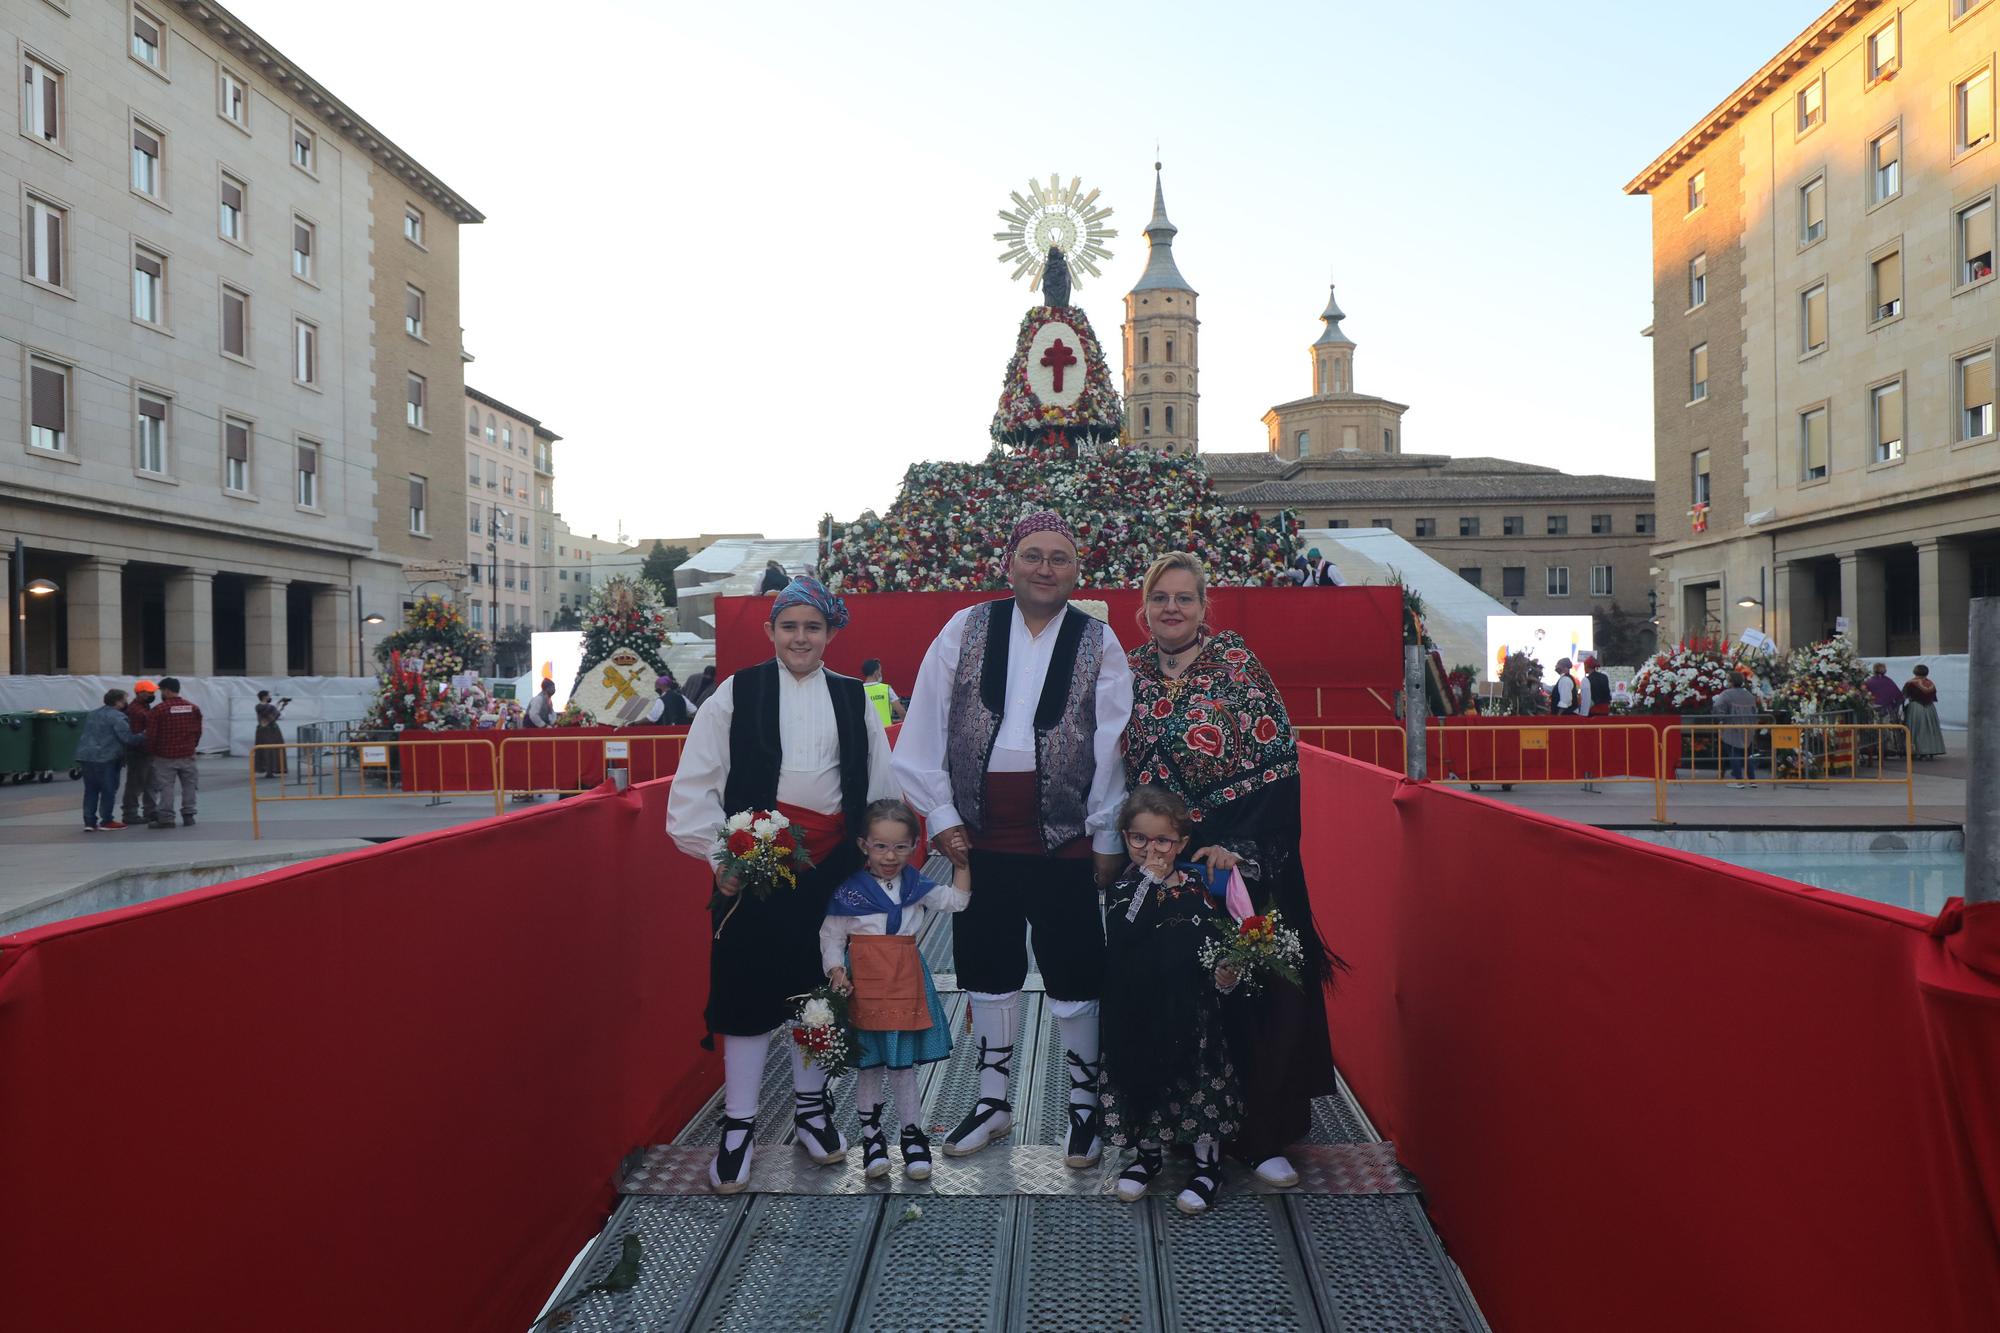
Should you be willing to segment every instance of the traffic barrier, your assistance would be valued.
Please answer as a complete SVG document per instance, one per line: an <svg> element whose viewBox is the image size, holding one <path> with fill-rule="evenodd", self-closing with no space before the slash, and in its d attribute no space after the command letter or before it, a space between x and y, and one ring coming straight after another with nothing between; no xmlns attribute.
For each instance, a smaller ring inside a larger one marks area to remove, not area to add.
<svg viewBox="0 0 2000 1333"><path fill-rule="evenodd" d="M1401 725L1342 725L1310 724L1293 727L1293 733L1297 741L1399 773L1406 772L1407 762L1405 732Z"/></svg>
<svg viewBox="0 0 2000 1333"><path fill-rule="evenodd" d="M1906 823L1915 823L1913 751L1908 727L1894 723L1826 723L1698 722L1681 721L1663 729L1660 739L1668 784L1707 784L1755 781L1758 760L1767 762L1770 781L1827 784L1902 785L1906 795ZM1733 774L1726 743L1734 740L1743 759ZM1687 752L1687 775L1681 773L1684 747ZM1759 747L1766 732L1769 745Z"/></svg>
<svg viewBox="0 0 2000 1333"><path fill-rule="evenodd" d="M593 735L573 736L509 735L499 746L501 776L495 812L508 794L522 798L538 795L572 795L597 788L604 780L607 768L626 765L632 784L674 775L687 738L685 732L677 734Z"/></svg>
<svg viewBox="0 0 2000 1333"><path fill-rule="evenodd" d="M498 794L493 783L492 746L478 739L440 740L433 738L418 743L398 740L264 743L251 746L248 757L253 840L261 839L261 806L320 801L410 799L415 795L456 794L494 797L498 813ZM469 746L456 768L463 776L458 785L445 786L419 794L401 789L396 774L411 752L420 746L435 753ZM284 756L298 781L260 782L257 772L258 756L271 752ZM368 790L371 783L379 779L384 790ZM334 790L325 790L330 779ZM311 776L310 790L304 779Z"/></svg>

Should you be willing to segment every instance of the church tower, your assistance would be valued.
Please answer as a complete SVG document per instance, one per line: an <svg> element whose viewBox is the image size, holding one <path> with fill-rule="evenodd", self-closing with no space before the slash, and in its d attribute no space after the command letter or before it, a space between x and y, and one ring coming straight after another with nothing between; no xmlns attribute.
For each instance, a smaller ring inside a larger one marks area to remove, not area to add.
<svg viewBox="0 0 2000 1333"><path fill-rule="evenodd" d="M1198 447L1198 344L1197 293L1186 283L1175 263L1172 247L1177 228L1167 218L1159 175L1161 164L1157 162L1153 216L1144 231L1149 243L1148 263L1140 279L1125 299L1123 388L1127 414L1126 442L1178 454L1194 454Z"/></svg>
<svg viewBox="0 0 2000 1333"><path fill-rule="evenodd" d="M1345 317L1330 285L1328 302L1321 316L1323 331L1311 346L1312 386L1310 396L1275 406L1264 415L1270 452L1290 461L1324 455L1354 459L1369 455L1394 455L1402 453L1402 417L1408 406L1356 391L1354 374L1355 343L1340 326Z"/></svg>
<svg viewBox="0 0 2000 1333"><path fill-rule="evenodd" d="M1320 317L1326 327L1313 346L1315 397L1353 392L1353 356L1355 345L1339 326L1345 316L1338 306L1330 284L1328 305Z"/></svg>

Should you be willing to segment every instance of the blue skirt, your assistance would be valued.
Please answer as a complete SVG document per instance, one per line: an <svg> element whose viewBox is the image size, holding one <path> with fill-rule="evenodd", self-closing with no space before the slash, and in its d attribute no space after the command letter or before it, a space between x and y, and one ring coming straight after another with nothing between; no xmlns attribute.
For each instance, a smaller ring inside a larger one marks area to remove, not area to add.
<svg viewBox="0 0 2000 1333"><path fill-rule="evenodd" d="M886 1066L892 1069L908 1069L918 1064L937 1062L947 1058L952 1050L949 1022L934 985L928 965L922 967L926 999L932 1025L923 1031L868 1031L856 1029L853 1033L859 1054L853 1066L859 1070Z"/></svg>

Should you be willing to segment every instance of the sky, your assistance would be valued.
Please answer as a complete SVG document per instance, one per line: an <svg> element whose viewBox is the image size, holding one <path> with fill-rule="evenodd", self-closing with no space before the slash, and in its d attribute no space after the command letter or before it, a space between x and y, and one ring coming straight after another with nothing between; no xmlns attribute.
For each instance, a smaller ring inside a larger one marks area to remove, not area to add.
<svg viewBox="0 0 2000 1333"><path fill-rule="evenodd" d="M1143 269L1157 153L1181 272L1199 294L1202 450L1262 450L1266 408L1310 392L1308 355L1331 280L1356 342L1356 389L1407 404L1405 451L1517 458L1577 472L1652 475L1650 206L1621 187L1819 14L1818 0L1678 0L1670 5L1412 3L976 5L643 3L639 0L342 0L342 23L294 0L230 0L236 13L487 215L461 232L468 382L557 431L557 505L574 531L639 538L723 531L809 536L822 515L887 509L911 461L980 458L1021 313L1040 297L999 263L998 212L1031 177L1078 176L1114 209L1110 265L1076 290L1117 374L1122 299Z"/></svg>

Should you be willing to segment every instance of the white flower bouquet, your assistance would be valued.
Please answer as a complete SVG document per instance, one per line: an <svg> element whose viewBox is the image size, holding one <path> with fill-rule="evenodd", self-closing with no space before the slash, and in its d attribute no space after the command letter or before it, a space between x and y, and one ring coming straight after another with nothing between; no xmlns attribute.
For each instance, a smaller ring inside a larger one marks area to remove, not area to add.
<svg viewBox="0 0 2000 1333"><path fill-rule="evenodd" d="M799 875L813 864L802 840L794 832L789 819L779 811L751 810L730 815L718 837L718 871L739 878L743 888L762 900L775 888L796 889Z"/></svg>
<svg viewBox="0 0 2000 1333"><path fill-rule="evenodd" d="M791 1034L803 1060L824 1070L830 1080L848 1071L857 1055L848 1020L848 999L827 984L803 996L793 1018Z"/></svg>

